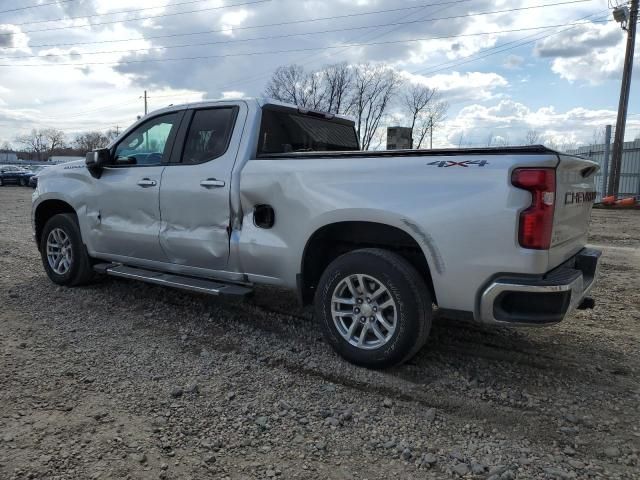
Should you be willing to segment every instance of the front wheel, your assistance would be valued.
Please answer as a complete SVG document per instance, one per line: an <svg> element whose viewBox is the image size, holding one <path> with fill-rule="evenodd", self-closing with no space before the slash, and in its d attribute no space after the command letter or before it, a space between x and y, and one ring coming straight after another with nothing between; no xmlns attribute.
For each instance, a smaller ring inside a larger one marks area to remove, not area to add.
<svg viewBox="0 0 640 480"><path fill-rule="evenodd" d="M385 368L405 362L417 353L426 341L432 322L432 303L429 291L423 279L413 266L402 257L392 252L381 249L360 249L340 256L329 265L321 277L315 297L315 310L326 339L339 354L352 363L369 368Z"/></svg>
<svg viewBox="0 0 640 480"><path fill-rule="evenodd" d="M19 185L24 187L25 185L26 187L27 183L25 179L23 178L22 177L19 181Z"/></svg>
<svg viewBox="0 0 640 480"><path fill-rule="evenodd" d="M43 230L40 242L40 252L44 268L49 278L56 284L68 286L75 286L84 284L89 282L93 276L90 258L82 241L80 231L75 214L58 214L48 220Z"/></svg>

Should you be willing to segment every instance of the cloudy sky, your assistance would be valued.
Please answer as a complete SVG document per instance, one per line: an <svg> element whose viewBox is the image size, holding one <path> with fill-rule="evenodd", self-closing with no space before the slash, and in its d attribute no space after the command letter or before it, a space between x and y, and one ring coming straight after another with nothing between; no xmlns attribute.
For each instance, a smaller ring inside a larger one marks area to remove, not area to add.
<svg viewBox="0 0 640 480"><path fill-rule="evenodd" d="M607 0L341 0L45 0L0 0L0 142L13 140L17 134L32 128L54 126L71 136L79 131L129 126L143 110L142 92L148 90L150 110L172 104L208 98L260 95L275 67L296 62L310 70L333 62L383 62L400 71L407 81L437 87L450 106L446 124L437 133L434 146L486 145L489 136L502 138L513 144L522 142L528 130L536 130L547 142L589 144L605 124L615 122L626 35L613 20ZM630 101L627 140L640 136L640 72L636 71ZM399 115L389 121L403 122Z"/></svg>

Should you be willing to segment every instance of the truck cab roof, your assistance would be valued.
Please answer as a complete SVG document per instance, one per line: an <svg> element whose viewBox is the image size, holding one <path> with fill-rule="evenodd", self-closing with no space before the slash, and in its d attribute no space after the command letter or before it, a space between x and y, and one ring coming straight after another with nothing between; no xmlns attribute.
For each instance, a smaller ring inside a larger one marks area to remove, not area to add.
<svg viewBox="0 0 640 480"><path fill-rule="evenodd" d="M192 108L200 108L224 104L243 102L249 104L253 104L261 109L267 106L297 111L304 114L308 113L318 116L324 116L327 118L338 119L353 123L353 119L348 116L315 110L289 103L280 101L269 97L238 97L234 98L227 98L197 101L181 104L171 105L149 112L144 118L156 114Z"/></svg>

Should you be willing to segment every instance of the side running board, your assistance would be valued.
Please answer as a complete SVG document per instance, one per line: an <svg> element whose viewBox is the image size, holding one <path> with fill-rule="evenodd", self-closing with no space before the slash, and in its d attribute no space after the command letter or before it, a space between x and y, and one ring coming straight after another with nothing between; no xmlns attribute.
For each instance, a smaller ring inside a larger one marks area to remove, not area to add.
<svg viewBox="0 0 640 480"><path fill-rule="evenodd" d="M251 293L252 289L245 286L206 279L184 276L176 274L165 273L139 268L117 264L105 263L93 265L96 272L122 278L132 279L154 284L213 295L225 295L244 296Z"/></svg>

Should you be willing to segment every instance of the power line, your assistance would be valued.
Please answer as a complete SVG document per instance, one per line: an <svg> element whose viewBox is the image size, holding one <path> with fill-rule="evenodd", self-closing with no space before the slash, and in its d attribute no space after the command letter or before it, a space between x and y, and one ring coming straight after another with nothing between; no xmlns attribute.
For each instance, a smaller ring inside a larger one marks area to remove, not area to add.
<svg viewBox="0 0 640 480"><path fill-rule="evenodd" d="M430 11L428 16L419 19L414 21L416 23L422 23L427 19L433 17L434 14L439 13L452 7L454 4L443 2L437 5L441 7L433 11ZM396 23L388 23L377 26L376 28L385 28L385 27L399 24L398 20L402 20L408 18L414 14L414 12L412 12L397 18ZM399 28L395 27L387 30L371 37L367 40L371 41L385 36ZM301 63L302 66L312 63L318 58L313 54L304 57L302 60L309 59L311 61ZM365 34L356 36L351 39L351 42L361 39L365 39L368 35L366 32ZM337 55L347 50L348 48L344 49L333 54ZM464 3L471 0L461 0L457 3ZM424 7L425 9L436 5L430 5L428 7Z"/></svg>
<svg viewBox="0 0 640 480"><path fill-rule="evenodd" d="M564 32L575 28L585 23L578 23L574 24L565 24L573 26L545 35L539 36L540 34L538 33L526 36L520 39L504 43L500 45L485 50L483 55L475 54L463 57L463 61L458 61L446 62L430 67L426 69L422 69L412 72L413 74L430 75L444 70L448 70L454 67L469 63L526 45L534 43L538 41ZM577 20L582 20L585 18L602 13L598 12L579 19ZM585 22L588 23L594 23L603 22L604 18L598 19L594 22ZM522 41L524 38L528 38L533 36L538 36L532 40ZM506 48L507 45L513 45Z"/></svg>
<svg viewBox="0 0 640 480"><path fill-rule="evenodd" d="M228 85L232 86L236 88L240 85L245 85L248 83L255 82L256 80L270 76L273 72L270 70L248 78L244 77L235 81L216 87L221 90ZM438 5L438 6L445 5L445 6L429 13L432 14L437 13L452 7L455 4L467 2L472 0L459 0L456 2L443 2L439 4L430 4L427 6L423 7L423 9ZM163 95L157 98L178 97L183 98L188 95ZM302 60L309 58L314 58L314 54L311 55L307 55L296 62L302 61L302 65L309 63ZM409 17L414 14L412 12L397 18L398 21ZM361 38L365 38L368 34L360 35L353 38L353 40ZM374 39L387 34L389 31L380 34L371 38ZM340 54L339 50L336 54Z"/></svg>
<svg viewBox="0 0 640 480"><path fill-rule="evenodd" d="M236 30L241 30L306 23L318 21L367 15L411 9L421 8L426 6L441 5L448 3L459 3L460 0L451 0L448 2L443 2L391 9L363 13L339 15L338 16L283 22L253 26L244 26L232 27ZM55 27L44 29L23 31L23 33L29 33L69 29L81 27L92 26L142 20L186 14L218 9L223 8L269 2L270 0L253 0L253 1L228 5L219 7L212 7L203 9L144 17L139 17L135 19L128 19L96 23L86 25L76 26ZM433 19L433 21L468 17L472 16L510 12L555 6L580 3L590 2L594 0L568 0L560 2L501 10L489 12L479 12L462 15ZM217 33L226 31L229 29L220 29L207 32L208 33ZM2 33L1 35L12 35L12 33ZM140 40L144 40L143 36Z"/></svg>
<svg viewBox="0 0 640 480"><path fill-rule="evenodd" d="M190 4L206 2L210 0L190 0L186 1L156 6L110 12L98 14L84 15L73 17L68 16L52 19L39 20L20 23L13 23L14 26L19 26L63 21L68 20L88 19L91 18L122 14L134 13L147 10L152 10ZM225 7L216 7L219 8L227 8Z"/></svg>
<svg viewBox="0 0 640 480"><path fill-rule="evenodd" d="M211 55L204 55L189 57L151 58L136 60L132 60L104 62L62 63L40 64L0 64L5 67L14 66L34 67L45 66L79 66L102 65L114 65L156 62L209 59L214 58L224 58L242 56L247 56L288 53L308 51L326 50L339 48L402 43L423 41L433 39L429 37L423 37L421 38L407 39L388 41L344 44L316 47L309 47L293 49L285 49L268 51L246 52ZM508 10L489 12L482 12L471 15L483 15L501 13L508 11L536 8L553 5L551 4L532 7L524 7ZM470 14L458 16L444 17L424 20L427 21L433 21L445 18L461 18L470 16Z"/></svg>
<svg viewBox="0 0 640 480"><path fill-rule="evenodd" d="M140 52L156 49L168 49L227 44L287 38L299 36L318 35L323 34L375 28L390 26L411 24L424 22L426 20L422 19L405 22L399 22L384 24L317 31L257 37L242 39L226 40L163 46L159 47L151 47L135 49L112 50L89 52L78 52L79 56L91 55ZM599 21L588 21L579 23L546 25L542 26L511 29L487 32L476 32L467 34L447 35L441 36L427 37L432 40L456 38L477 36L518 32L562 27L568 25L584 25L596 23L606 23ZM11 59L67 57L69 53L63 54L31 55L8 56L0 58L0 60ZM614 20L607 20L608 23ZM391 32L385 32L386 35Z"/></svg>
<svg viewBox="0 0 640 480"><path fill-rule="evenodd" d="M132 19L124 19L93 23L89 23L85 25L78 25L58 27L52 27L43 29L31 30L25 30L21 33L32 33L54 31L72 29L82 27L90 27L110 24L130 22L144 20L174 16L178 15L182 15L229 8L270 2L272 0L253 0L240 3L205 8L201 9L178 12L157 15L144 17L139 17ZM13 33L1 33L2 36L13 35ZM590 1L588 0L575 0L578 1ZM87 17L78 17L82 19Z"/></svg>
<svg viewBox="0 0 640 480"><path fill-rule="evenodd" d="M48 6L53 5L57 5L59 4L72 2L77 0L58 0L56 1L33 5L9 9L0 11L0 14L4 13L8 13L12 12L25 10Z"/></svg>
<svg viewBox="0 0 640 480"><path fill-rule="evenodd" d="M155 98L179 98L190 97L194 95L201 95L201 93L191 93L189 94L175 94L155 96ZM110 108L110 104L106 106L84 112L77 113L70 115L73 116L81 116L87 113L91 113L95 111L103 110L105 108ZM529 27L532 28L544 28L542 27ZM629 114L632 115L640 115L640 113L635 114ZM512 29L515 30L526 30L524 29ZM560 32L554 32L553 34L562 33ZM117 104L116 106L125 105L123 104ZM71 116L67 115L65 118L69 118ZM497 33L504 33L504 31L500 32L494 32ZM460 104L460 102L457 103L452 105ZM124 104L128 104L131 102L127 102ZM217 88L224 88L224 86L220 86L222 87ZM588 21L583 23L589 23ZM488 31L484 33L489 33ZM500 53L499 51L495 53Z"/></svg>
<svg viewBox="0 0 640 480"><path fill-rule="evenodd" d="M404 7L341 15L315 18L303 20L248 26L238 26L232 28L235 30L239 30L263 28L267 27L278 26L337 19L371 15L414 9L437 5L461 3L469 0L448 0L448 1L437 3L433 3ZM215 30L209 30L161 35L145 37L139 37L123 39L118 39L89 42L64 43L50 44L31 45L32 48L52 47L86 45L110 43L114 43L177 37L226 32L226 29L217 29ZM20 48L18 47L5 47L8 48Z"/></svg>
<svg viewBox="0 0 640 480"><path fill-rule="evenodd" d="M533 27L507 30L492 32L484 32L484 34L495 33L493 34L504 33L510 33L514 31L520 31L543 28L554 28L555 26L550 26L548 27ZM156 96L153 98L183 98L194 94L171 94L167 95ZM583 24L596 23L594 22L580 22L582 23L568 24L560 24L556 26L560 26L571 25L578 26ZM444 38L453 38L465 36L475 35L477 34L460 34L462 35L448 36ZM457 102L450 105L457 105L461 104L463 105L473 103L473 101ZM600 12L576 19L581 20L596 15ZM502 47L507 44L503 44L503 45L484 50L486 51ZM555 32L544 37L544 38L563 32L561 31ZM262 76L257 76L250 79L252 81ZM235 82L232 84L228 84L235 86L239 83ZM217 88L221 89L225 86L219 86ZM461 62L465 64L469 62ZM405 41L411 41L410 39ZM507 43L513 43L512 41ZM500 53L499 51L494 53ZM435 37L430 39L435 39ZM516 41L523 40L520 39Z"/></svg>
<svg viewBox="0 0 640 480"><path fill-rule="evenodd" d="M169 95L157 96L154 98L175 98L191 96L194 94L185 94L183 95ZM568 29L561 30L545 36L540 38L546 38L570 29L569 27ZM521 46L527 43L532 43L540 39L535 39L532 41L524 42L520 44L513 47L510 47L509 49L514 48ZM496 54L497 53L501 53L502 51L509 50L507 49L502 49L502 50L495 52L491 53L490 55ZM482 57L475 59L485 58L483 57L489 56L489 54L481 56ZM500 48L504 47L505 44L502 45L498 47L492 47L495 48ZM577 26L580 24L577 24L570 28L574 28ZM466 62L459 62L462 63L469 63L469 61L464 61ZM513 29L516 30L526 30L524 29ZM582 18L577 20L585 19L584 18L586 17L582 17ZM590 16L596 15L595 13L591 15L588 16ZM450 68L452 66L450 66L446 68ZM374 42L377 43L382 43L380 42ZM457 104L458 104L462 102L458 102ZM591 23L589 22L584 22L587 23ZM221 88L225 88L223 87L218 87Z"/></svg>
<svg viewBox="0 0 640 480"><path fill-rule="evenodd" d="M116 104L111 104L105 105L88 110L73 113L69 114L65 114L59 117L48 117L43 120L48 121L54 121L62 119L66 120L66 119L79 117L83 116L87 114L94 113L100 111L105 111L103 110L109 108L111 109L126 105L132 105L138 100L132 98L124 102L120 102Z"/></svg>

